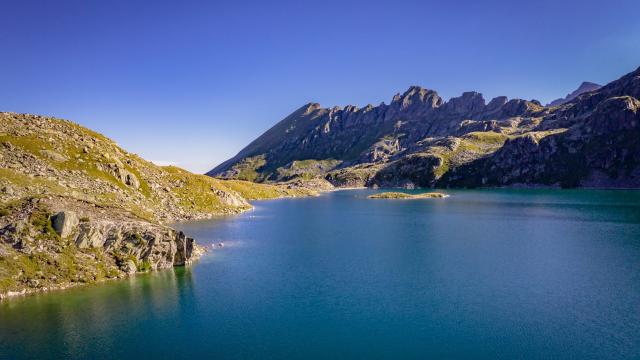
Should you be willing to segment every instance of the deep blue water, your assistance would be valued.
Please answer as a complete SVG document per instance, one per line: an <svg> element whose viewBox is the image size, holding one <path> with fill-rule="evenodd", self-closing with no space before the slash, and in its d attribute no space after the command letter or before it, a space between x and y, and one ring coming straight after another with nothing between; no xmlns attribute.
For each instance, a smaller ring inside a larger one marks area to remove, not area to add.
<svg viewBox="0 0 640 360"><path fill-rule="evenodd" d="M225 248L215 250L192 267L139 276L132 279L8 301L0 304L0 359L148 359L214 359L410 359L640 359L640 192L622 191L503 190L449 191L451 198L416 200L366 200L369 190L335 192L316 198L257 202L255 211L235 217L178 225L202 244L225 242Z"/></svg>

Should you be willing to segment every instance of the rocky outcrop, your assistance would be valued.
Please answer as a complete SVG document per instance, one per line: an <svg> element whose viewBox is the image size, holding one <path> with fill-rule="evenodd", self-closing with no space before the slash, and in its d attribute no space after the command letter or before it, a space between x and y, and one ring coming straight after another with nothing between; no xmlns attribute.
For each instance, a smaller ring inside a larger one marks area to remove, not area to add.
<svg viewBox="0 0 640 360"><path fill-rule="evenodd" d="M129 186L137 190L140 186L140 182L136 176L130 171L126 169L122 163L118 163L114 162L114 163L99 164L99 168L103 171L113 176L125 185Z"/></svg>
<svg viewBox="0 0 640 360"><path fill-rule="evenodd" d="M0 254L2 261L0 268L0 298L11 292L35 292L122 277L141 271L159 270L189 264L203 251L195 245L194 240L183 233L163 225L151 223L115 208L103 207L69 198L52 198L34 198L15 203L0 218Z"/></svg>
<svg viewBox="0 0 640 360"><path fill-rule="evenodd" d="M78 226L79 220L77 216L74 212L70 211L61 211L51 217L52 225L53 228L60 237L65 238L69 236L73 230Z"/></svg>
<svg viewBox="0 0 640 360"><path fill-rule="evenodd" d="M190 262L193 250L193 239L187 237L182 233L167 227L155 225L139 221L117 222L106 220L100 221L91 221L83 223L75 229L69 236L72 242L80 249L101 249L107 252L122 253L128 256L132 255L136 262L148 261L151 269L162 269L184 265Z"/></svg>
<svg viewBox="0 0 640 360"><path fill-rule="evenodd" d="M486 103L481 93L468 92L444 102L435 91L412 85L405 93L395 95L390 103L360 108L354 106L323 108L316 104L308 104L281 121L231 159L210 171L207 175L225 178L237 178L239 174L251 174L250 181L281 181L276 171L296 162L334 160L340 163L334 168L319 172L304 172L286 179L318 177L325 178L336 186L415 187L541 185L548 186L611 186L640 187L640 178L636 160L640 155L636 144L637 103L640 96L640 68L602 87L592 83L583 83L576 91L546 107L535 100L509 99L499 96ZM259 158L260 162L248 161Z"/></svg>
<svg viewBox="0 0 640 360"><path fill-rule="evenodd" d="M238 194L234 192L230 191L225 191L220 189L212 188L212 190L216 196L220 199L221 202L227 205L235 207L250 207L250 204L243 198Z"/></svg>

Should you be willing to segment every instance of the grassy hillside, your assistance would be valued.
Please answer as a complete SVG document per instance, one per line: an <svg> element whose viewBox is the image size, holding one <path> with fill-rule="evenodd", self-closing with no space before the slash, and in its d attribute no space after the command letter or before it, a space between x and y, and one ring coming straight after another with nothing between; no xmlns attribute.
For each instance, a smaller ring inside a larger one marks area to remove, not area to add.
<svg viewBox="0 0 640 360"><path fill-rule="evenodd" d="M291 189L283 186L265 185L239 181L224 181L194 174L176 167L160 167L120 148L116 143L99 134L68 121L40 116L9 113L0 113L0 203L31 195L58 195L67 196L94 203L119 207L150 221L168 221L203 218L218 214L236 213L251 208L245 199L252 200L279 197L313 195L312 191L301 189Z"/></svg>

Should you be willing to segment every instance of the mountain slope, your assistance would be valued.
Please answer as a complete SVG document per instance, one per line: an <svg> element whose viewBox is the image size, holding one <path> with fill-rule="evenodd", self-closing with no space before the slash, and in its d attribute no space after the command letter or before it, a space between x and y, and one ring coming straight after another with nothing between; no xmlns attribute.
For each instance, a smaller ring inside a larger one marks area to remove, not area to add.
<svg viewBox="0 0 640 360"><path fill-rule="evenodd" d="M536 101L497 97L486 103L481 93L469 92L445 102L435 91L413 86L404 93L395 96L389 105L336 108L327 109L315 104L305 105L273 127L232 158L209 172L210 176L265 182L276 182L299 177L307 178L324 177L337 186L390 186L419 187L448 186L500 186L514 184L557 186L592 186L639 187L640 183L635 171L638 152L632 139L635 134L636 104L640 92L639 69L597 90L582 92L594 88L595 84L586 84L568 97L572 99L559 106L545 107ZM514 173L498 177L497 168ZM580 172L566 171L575 168L574 161L579 161ZM522 175L532 171L535 166L536 176Z"/></svg>

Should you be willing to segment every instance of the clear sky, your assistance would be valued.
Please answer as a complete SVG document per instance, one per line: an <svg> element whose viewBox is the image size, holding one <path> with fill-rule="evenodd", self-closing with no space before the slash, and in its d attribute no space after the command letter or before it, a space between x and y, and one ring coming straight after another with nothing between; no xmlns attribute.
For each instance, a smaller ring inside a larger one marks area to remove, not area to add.
<svg viewBox="0 0 640 360"><path fill-rule="evenodd" d="M126 149L159 163L173 163L193 171L204 172L231 156L279 120L307 102L318 102L325 106L389 102L392 96L414 84L437 90L445 99L472 89L483 93L486 99L499 95L548 101L565 95L585 80L606 83L640 66L640 1L591 0L571 1L301 1L182 1L0 0L0 110L50 115L69 119L110 136Z"/></svg>

